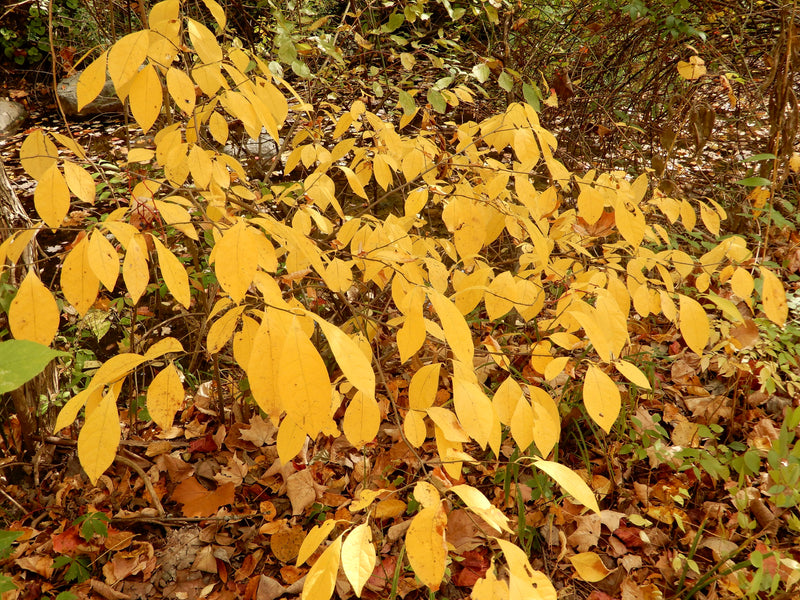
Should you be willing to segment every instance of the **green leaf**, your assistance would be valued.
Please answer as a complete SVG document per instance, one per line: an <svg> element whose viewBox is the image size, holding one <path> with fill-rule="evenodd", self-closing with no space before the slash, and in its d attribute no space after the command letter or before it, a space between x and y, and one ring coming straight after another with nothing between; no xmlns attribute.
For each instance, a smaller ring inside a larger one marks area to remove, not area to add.
<svg viewBox="0 0 800 600"><path fill-rule="evenodd" d="M491 73L489 67L485 63L481 63L475 65L472 69L472 73L475 78L480 82L478 83L483 83L487 80Z"/></svg>
<svg viewBox="0 0 800 600"><path fill-rule="evenodd" d="M523 83L522 89L525 100L537 113L541 111L541 105L540 103L542 98L541 93L537 86Z"/></svg>
<svg viewBox="0 0 800 600"><path fill-rule="evenodd" d="M398 96L399 104L403 110L404 114L412 114L416 109L416 105L414 100L412 96L407 92L403 90L398 90Z"/></svg>
<svg viewBox="0 0 800 600"><path fill-rule="evenodd" d="M9 340L0 343L0 393L6 393L19 387L41 372L54 357L61 356L69 356L68 353L53 350L46 346L38 343L25 340Z"/></svg>
<svg viewBox="0 0 800 600"><path fill-rule="evenodd" d="M742 179L735 182L737 184L749 187L770 186L771 184L771 180L761 177L747 177L749 178Z"/></svg>
<svg viewBox="0 0 800 600"><path fill-rule="evenodd" d="M776 160L776 155L769 153L761 153L763 154L758 154L744 159L742 162L748 163L749 162L756 162L764 160Z"/></svg>
<svg viewBox="0 0 800 600"><path fill-rule="evenodd" d="M511 91L513 87L513 80L511 76L505 71L503 71L498 78L498 84L501 88L507 92Z"/></svg>
<svg viewBox="0 0 800 600"><path fill-rule="evenodd" d="M388 22L381 27L381 31L385 33L391 33L401 27L405 21L405 16L401 13L393 13L389 18Z"/></svg>
<svg viewBox="0 0 800 600"><path fill-rule="evenodd" d="M433 89L430 89L427 94L427 100L436 111L443 114L446 110L446 101L443 95L439 92Z"/></svg>

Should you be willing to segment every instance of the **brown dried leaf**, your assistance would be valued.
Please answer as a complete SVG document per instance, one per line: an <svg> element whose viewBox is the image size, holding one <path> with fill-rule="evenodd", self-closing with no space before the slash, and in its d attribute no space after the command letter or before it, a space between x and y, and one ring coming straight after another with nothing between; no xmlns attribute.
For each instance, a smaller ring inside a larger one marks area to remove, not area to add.
<svg viewBox="0 0 800 600"><path fill-rule="evenodd" d="M215 490L206 490L194 477L190 477L179 484L175 489L171 497L175 501L183 505L182 512L186 517L206 517L214 515L222 505L233 504L235 485L231 482L219 487Z"/></svg>

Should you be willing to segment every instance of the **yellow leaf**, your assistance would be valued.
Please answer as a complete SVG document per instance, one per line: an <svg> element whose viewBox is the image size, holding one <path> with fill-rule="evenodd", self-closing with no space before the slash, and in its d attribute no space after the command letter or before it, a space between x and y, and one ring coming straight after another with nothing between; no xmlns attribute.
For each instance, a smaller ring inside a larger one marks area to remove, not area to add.
<svg viewBox="0 0 800 600"><path fill-rule="evenodd" d="M580 216L590 225L594 225L604 213L605 197L598 189L592 186L582 186L577 202L578 211Z"/></svg>
<svg viewBox="0 0 800 600"><path fill-rule="evenodd" d="M583 479L576 473L564 465L554 462L538 459L534 461L535 466L546 473L560 485L566 492L572 496L579 502L597 513L600 512L599 506L593 492Z"/></svg>
<svg viewBox="0 0 800 600"><path fill-rule="evenodd" d="M238 221L235 225L228 229L217 243L214 249L214 267L219 283L237 304L243 300L248 289L252 283L257 269L258 261L258 247L254 236L263 235L246 226L244 221Z"/></svg>
<svg viewBox="0 0 800 600"><path fill-rule="evenodd" d="M460 424L455 414L446 408L433 406L427 409L426 413L441 431L446 440L452 442L465 443L470 441L470 437Z"/></svg>
<svg viewBox="0 0 800 600"><path fill-rule="evenodd" d="M123 100L127 95L128 85L137 72L147 56L149 44L149 33L147 29L127 35L114 44L108 52L108 73L111 78L118 96Z"/></svg>
<svg viewBox="0 0 800 600"><path fill-rule="evenodd" d="M409 387L409 408L423 411L429 409L433 405L439 385L440 363L434 363L422 367L413 375Z"/></svg>
<svg viewBox="0 0 800 600"><path fill-rule="evenodd" d="M529 385L528 387L530 394L533 413L533 440L543 458L548 456L560 438L561 424L558 407L554 399L543 389Z"/></svg>
<svg viewBox="0 0 800 600"><path fill-rule="evenodd" d="M339 328L317 315L309 311L306 315L313 319L322 330L328 342L332 352L343 373L352 384L369 398L375 399L375 375L371 365L370 359L366 357L354 340Z"/></svg>
<svg viewBox="0 0 800 600"><path fill-rule="evenodd" d="M508 426L512 424L512 420L519 402L524 399L523 390L515 380L511 377L507 377L496 390L492 400L494 410L502 424Z"/></svg>
<svg viewBox="0 0 800 600"><path fill-rule="evenodd" d="M280 423L276 440L276 447L280 461L284 464L289 464L294 457L302 450L306 439L306 435L302 429L292 417L287 415Z"/></svg>
<svg viewBox="0 0 800 600"><path fill-rule="evenodd" d="M93 204L95 199L95 183L91 176L85 169L70 161L64 161L63 166L65 179L70 191L83 202Z"/></svg>
<svg viewBox="0 0 800 600"><path fill-rule="evenodd" d="M510 431L513 438L521 452L524 453L534 440L533 436L534 418L531 406L527 400L523 397L517 402L510 424Z"/></svg>
<svg viewBox="0 0 800 600"><path fill-rule="evenodd" d="M110 391L103 398L97 407L87 417L78 437L77 448L79 459L92 484L95 485L102 474L113 463L121 437L121 431L116 404L117 395Z"/></svg>
<svg viewBox="0 0 800 600"><path fill-rule="evenodd" d="M456 493L459 497L466 505L471 510L482 518L499 533L504 532L511 533L508 524L509 519L496 507L492 505L486 496L477 489L471 486L463 484L452 486L449 491Z"/></svg>
<svg viewBox="0 0 800 600"><path fill-rule="evenodd" d="M206 26L190 18L187 21L187 28L191 42L201 61L206 64L215 63L221 61L223 56L223 52L214 35Z"/></svg>
<svg viewBox="0 0 800 600"><path fill-rule="evenodd" d="M598 582L605 578L610 572L597 554L593 552L584 552L568 557L576 571L579 578L585 581L593 583Z"/></svg>
<svg viewBox="0 0 800 600"><path fill-rule="evenodd" d="M454 368L455 374L453 378L454 408L463 429L484 449L491 434L493 423L497 418L494 412L491 402L478 384L468 379L465 374L473 374L472 368L454 361Z"/></svg>
<svg viewBox="0 0 800 600"><path fill-rule="evenodd" d="M176 105L184 114L193 115L196 102L195 85L189 76L183 71L174 67L170 67L167 72L166 77L167 88L169 93Z"/></svg>
<svg viewBox="0 0 800 600"><path fill-rule="evenodd" d="M353 280L353 276L351 267L348 263L336 257L328 266L323 275L326 284L331 291L335 293L344 293L352 286Z"/></svg>
<svg viewBox="0 0 800 600"><path fill-rule="evenodd" d="M348 508L352 513L358 512L370 506L374 501L384 490L373 490L363 489L359 492L358 499L351 502Z"/></svg>
<svg viewBox="0 0 800 600"><path fill-rule="evenodd" d="M424 481L418 481L415 485L413 493L415 498L423 508L429 508L438 506L441 500L441 496L435 486L428 482Z"/></svg>
<svg viewBox="0 0 800 600"><path fill-rule="evenodd" d="M422 348L426 338L425 320L422 311L414 311L407 315L403 325L397 333L397 342L401 363L404 363L413 355Z"/></svg>
<svg viewBox="0 0 800 600"><path fill-rule="evenodd" d="M354 172L350 168L340 165L339 167L341 171L345 173L348 183L351 189L354 193L362 198L367 199L368 197L365 190L363 186Z"/></svg>
<svg viewBox="0 0 800 600"><path fill-rule="evenodd" d="M771 321L781 327L783 327L788 316L788 306L786 298L785 290L780 280L767 268L761 267L761 273L763 281L762 294L762 303L765 314Z"/></svg>
<svg viewBox="0 0 800 600"><path fill-rule="evenodd" d="M79 412L84 406L93 394L97 397L92 400L96 403L98 399L102 397L103 386L98 385L83 390L68 400L59 412L54 428L54 432L58 432L62 429L71 425L77 417Z"/></svg>
<svg viewBox="0 0 800 600"><path fill-rule="evenodd" d="M299 319L295 317L287 333L279 359L280 387L279 391L282 404L287 415L291 416L307 435L314 438L331 423L331 384L324 362L316 349L302 330ZM363 355L358 349L358 353L363 359Z"/></svg>
<svg viewBox="0 0 800 600"><path fill-rule="evenodd" d="M709 340L710 334L710 326L708 317L702 306L695 300L684 295L679 295L680 330L688 347L701 357Z"/></svg>
<svg viewBox="0 0 800 600"><path fill-rule="evenodd" d="M359 449L374 439L378 432L380 424L380 409L375 399L358 390L348 405L342 423L342 430L347 439L355 448Z"/></svg>
<svg viewBox="0 0 800 600"><path fill-rule="evenodd" d="M183 348L180 342L175 337L166 337L151 345L144 355L144 360L154 360L168 353L183 352Z"/></svg>
<svg viewBox="0 0 800 600"><path fill-rule="evenodd" d="M678 61L677 68L678 72L681 77L687 80L696 80L706 74L706 68L703 59L696 55L690 57L689 62L683 61Z"/></svg>
<svg viewBox="0 0 800 600"><path fill-rule="evenodd" d="M561 373L566 367L570 360L570 356L556 357L548 363L544 371L543 376L546 381L551 381Z"/></svg>
<svg viewBox="0 0 800 600"><path fill-rule="evenodd" d="M154 199L154 203L165 222L171 225L192 239L199 240L197 233L191 223L191 216L187 209L173 202L166 202Z"/></svg>
<svg viewBox="0 0 800 600"><path fill-rule="evenodd" d="M135 234L128 245L122 268L123 279L134 304L136 304L145 291L149 280L149 274L147 261L146 244L143 234Z"/></svg>
<svg viewBox="0 0 800 600"><path fill-rule="evenodd" d="M701 219L710 233L716 237L719 236L720 226L720 217L717 211L709 207L705 203L700 203Z"/></svg>
<svg viewBox="0 0 800 600"><path fill-rule="evenodd" d="M731 290L738 296L748 302L754 289L754 281L752 275L745 269L741 267L737 267L730 279Z"/></svg>
<svg viewBox="0 0 800 600"><path fill-rule="evenodd" d="M304 539L298 551L296 562L296 566L301 566L316 550L319 546L328 536L336 524L336 519L327 519L322 524L313 526Z"/></svg>
<svg viewBox="0 0 800 600"><path fill-rule="evenodd" d="M133 353L125 353L116 355L107 360L95 373L88 387L89 388L111 384L119 381L147 359L145 356Z"/></svg>
<svg viewBox="0 0 800 600"><path fill-rule="evenodd" d="M328 600L333 593L339 568L342 540L341 535L330 545L324 551L307 573L300 600Z"/></svg>
<svg viewBox="0 0 800 600"><path fill-rule="evenodd" d="M228 137L228 126L224 117L217 112L214 112L209 119L208 127L209 131L216 142L222 145L226 144Z"/></svg>
<svg viewBox="0 0 800 600"><path fill-rule="evenodd" d="M621 398L618 388L612 379L601 370L593 365L589 365L584 379L583 390L583 401L589 415L605 432L609 434L621 408Z"/></svg>
<svg viewBox="0 0 800 600"><path fill-rule="evenodd" d="M416 448L420 447L425 441L427 437L427 430L424 419L424 413L412 409L407 412L403 422L403 432L409 444Z"/></svg>
<svg viewBox="0 0 800 600"><path fill-rule="evenodd" d="M152 420L165 432L171 428L175 414L183 404L184 392L179 373L171 361L155 377L148 388L147 393L146 406Z"/></svg>
<svg viewBox="0 0 800 600"><path fill-rule="evenodd" d="M69 210L69 191L66 181L57 166L53 165L42 175L34 192L34 202L37 212L45 223L54 230L61 225Z"/></svg>
<svg viewBox="0 0 800 600"><path fill-rule="evenodd" d="M34 129L25 139L20 148L20 161L23 168L30 176L39 181L45 173L52 167L56 165L58 153L56 146L40 129Z"/></svg>
<svg viewBox="0 0 800 600"><path fill-rule="evenodd" d="M518 547L509 541L498 538L493 538L501 547L508 564L509 576L508 597L514 599L545 600L557 600L558 595L550 580L542 573L533 569L525 553Z"/></svg>
<svg viewBox="0 0 800 600"><path fill-rule="evenodd" d="M90 63L88 67L81 73L76 87L77 101L77 107L78 111L82 110L85 106L94 101L101 92L106 82L107 52L103 52L99 57Z"/></svg>
<svg viewBox="0 0 800 600"><path fill-rule="evenodd" d="M352 530L342 545L341 556L343 570L348 580L352 585L357 597L360 597L364 586L373 573L376 562L376 551L372 539L372 532L368 523L363 523Z"/></svg>
<svg viewBox="0 0 800 600"><path fill-rule="evenodd" d="M133 117L145 133L152 127L160 113L163 100L161 82L152 64L148 64L135 75L131 83L129 95L130 106Z"/></svg>
<svg viewBox="0 0 800 600"><path fill-rule="evenodd" d="M14 338L18 340L28 340L49 346L57 332L60 318L57 304L51 293L42 283L34 272L30 270L22 282L8 310L8 324Z"/></svg>
<svg viewBox="0 0 800 600"><path fill-rule="evenodd" d="M220 351L227 343L230 339L238 323L239 317L244 310L244 306L238 306L231 309L213 323L208 331L207 338L207 350L210 354L214 354Z"/></svg>
<svg viewBox="0 0 800 600"><path fill-rule="evenodd" d="M631 363L623 360L618 360L614 362L615 368L631 382L640 388L649 390L651 387L646 375L637 367Z"/></svg>
<svg viewBox="0 0 800 600"><path fill-rule="evenodd" d="M262 321L254 337L253 346L257 351L251 352L249 363L241 366L247 371L251 392L258 405L272 420L276 425L283 409L279 394L281 379L278 369L280 356L288 329L282 322L275 309L268 309L262 317Z"/></svg>
<svg viewBox="0 0 800 600"><path fill-rule="evenodd" d="M434 592L439 589L445 572L447 549L445 538L445 529L448 520L440 503L432 507L424 508L413 518L406 534L406 548L410 564L418 578Z"/></svg>
<svg viewBox="0 0 800 600"><path fill-rule="evenodd" d="M224 9L214 0L202 0L216 21L220 28L220 30L224 31L226 24L226 17Z"/></svg>
<svg viewBox="0 0 800 600"><path fill-rule="evenodd" d="M473 600L495 600L499 598L507 598L509 594L508 584L504 581L497 578L494 569L494 559L492 559L489 567L486 572L484 577L476 581L469 597Z"/></svg>
<svg viewBox="0 0 800 600"><path fill-rule="evenodd" d="M60 279L62 290L66 299L78 312L81 316L85 316L87 312L95 302L99 289L99 280L91 267L90 257L91 247L88 238L83 237L68 254L64 260Z"/></svg>
<svg viewBox="0 0 800 600"><path fill-rule="evenodd" d="M464 317L451 301L438 291L432 288L427 288L427 294L441 322L445 337L451 348L456 359L465 364L472 365L474 356L474 347L470 330Z"/></svg>
<svg viewBox="0 0 800 600"><path fill-rule="evenodd" d="M188 275L185 268L175 255L160 242L156 237L151 234L157 253L159 265L164 282L175 299L188 310L191 302L191 298Z"/></svg>

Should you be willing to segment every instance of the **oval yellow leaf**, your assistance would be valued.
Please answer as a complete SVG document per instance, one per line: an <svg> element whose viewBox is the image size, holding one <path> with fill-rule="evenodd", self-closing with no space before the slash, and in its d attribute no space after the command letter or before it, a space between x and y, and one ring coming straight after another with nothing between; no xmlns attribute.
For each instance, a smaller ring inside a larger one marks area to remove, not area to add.
<svg viewBox="0 0 800 600"><path fill-rule="evenodd" d="M444 534L447 522L447 518L440 504L423 509L413 519L406 534L406 547L408 558L412 568L419 579L434 592L438 590L444 577L447 548Z"/></svg>
<svg viewBox="0 0 800 600"><path fill-rule="evenodd" d="M640 388L650 390L651 387L646 375L637 367L631 363L623 360L618 360L613 363L616 369L633 384Z"/></svg>
<svg viewBox="0 0 800 600"><path fill-rule="evenodd" d="M333 593L340 564L340 555L342 543L341 535L333 543L329 545L310 569L306 577L301 596L301 600L328 600Z"/></svg>
<svg viewBox="0 0 800 600"><path fill-rule="evenodd" d="M183 71L174 67L170 67L166 75L166 80L168 92L179 109L188 115L192 115L194 111L196 101L195 84L187 74Z"/></svg>
<svg viewBox="0 0 800 600"><path fill-rule="evenodd" d="M710 326L708 317L705 311L697 301L684 295L679 295L679 304L680 330L688 347L698 355L702 356L704 349L708 342L710 334Z"/></svg>
<svg viewBox="0 0 800 600"><path fill-rule="evenodd" d="M419 410L426 410L433 405L439 387L440 363L434 363L422 367L413 375L409 387L409 408Z"/></svg>
<svg viewBox="0 0 800 600"><path fill-rule="evenodd" d="M191 298L188 275L185 268L175 255L162 244L156 237L151 235L157 252L159 265L164 282L175 299L188 310L191 302Z"/></svg>
<svg viewBox="0 0 800 600"><path fill-rule="evenodd" d="M18 340L28 340L49 346L57 333L60 318L58 306L50 291L44 286L32 269L25 277L9 307L8 316L9 327L14 338Z"/></svg>
<svg viewBox="0 0 800 600"><path fill-rule="evenodd" d="M20 148L20 162L24 170L32 177L38 181L50 168L56 165L57 161L58 152L54 143L45 135L41 129L34 129L25 139Z"/></svg>
<svg viewBox="0 0 800 600"><path fill-rule="evenodd" d="M308 533L304 539L299 549L296 561L296 566L301 566L316 550L319 546L328 536L336 524L336 519L328 519L321 524L314 526Z"/></svg>
<svg viewBox="0 0 800 600"><path fill-rule="evenodd" d="M89 241L88 263L95 275L106 288L108 291L113 291L119 275L120 265L119 255L114 247L108 239L98 230L93 230L90 236Z"/></svg>
<svg viewBox="0 0 800 600"><path fill-rule="evenodd" d="M375 399L358 390L350 402L345 412L342 424L342 429L346 438L355 448L360 449L369 442L373 441L379 430L381 417L379 407Z"/></svg>
<svg viewBox="0 0 800 600"><path fill-rule="evenodd" d="M114 44L108 53L107 69L118 95L123 99L127 96L128 85L137 72L147 56L149 44L149 33L147 29L127 35Z"/></svg>
<svg viewBox="0 0 800 600"><path fill-rule="evenodd" d="M147 391L146 405L151 418L164 432L168 431L172 426L175 414L181 408L184 398L184 392L179 373L171 361L154 378Z"/></svg>
<svg viewBox="0 0 800 600"><path fill-rule="evenodd" d="M785 323L788 316L788 306L786 298L785 290L780 280L768 269L761 267L761 273L763 282L762 293L762 303L765 314L772 322L782 327Z"/></svg>
<svg viewBox="0 0 800 600"><path fill-rule="evenodd" d="M372 574L376 563L376 551L372 539L372 532L370 527L367 523L363 523L352 530L342 545L341 556L343 571L354 589L356 596L360 597L364 586Z"/></svg>
<svg viewBox="0 0 800 600"><path fill-rule="evenodd" d="M95 302L99 291L99 280L92 270L89 259L91 250L88 238L84 237L69 252L64 260L60 279L62 290L66 299L78 312L81 316L85 316L87 312Z"/></svg>
<svg viewBox="0 0 800 600"><path fill-rule="evenodd" d="M613 380L601 370L593 365L589 365L584 381L583 390L583 398L588 414L605 432L609 434L621 408L621 398L619 390Z"/></svg>
<svg viewBox="0 0 800 600"><path fill-rule="evenodd" d="M561 424L559 412L556 402L544 389L528 385L533 413L533 440L542 456L547 457L559 441L561 430Z"/></svg>
<svg viewBox="0 0 800 600"><path fill-rule="evenodd" d="M78 437L77 447L79 460L93 485L95 485L100 476L113 463L121 437L121 431L116 404L116 394L110 392L105 395L100 403L87 417Z"/></svg>
<svg viewBox="0 0 800 600"><path fill-rule="evenodd" d="M445 337L456 359L465 364L471 365L473 363L474 349L471 332L465 318L452 302L435 289L430 288L426 290L429 298L440 320Z"/></svg>
<svg viewBox="0 0 800 600"><path fill-rule="evenodd" d="M146 290L147 285L149 281L149 273L147 261L146 244L143 234L135 234L128 245L122 268L123 280L134 304L138 303L139 300Z"/></svg>
<svg viewBox="0 0 800 600"><path fill-rule="evenodd" d="M585 481L576 473L564 465L555 462L536 459L534 462L535 466L546 473L556 481L566 492L572 496L579 502L596 513L600 512L599 506L595 497L591 489Z"/></svg>
<svg viewBox="0 0 800 600"><path fill-rule="evenodd" d="M65 179L69 189L72 193L82 201L90 204L94 204L96 187L93 178L85 169L70 161L64 161L63 164Z"/></svg>
<svg viewBox="0 0 800 600"><path fill-rule="evenodd" d="M107 57L107 52L103 52L99 57L90 63L88 67L81 73L76 87L77 101L77 108L79 112L83 108L97 98L104 86L106 81Z"/></svg>
<svg viewBox="0 0 800 600"><path fill-rule="evenodd" d="M42 175L34 192L34 204L37 212L42 219L50 228L55 229L61 225L69 210L70 200L69 188L63 176L57 166L53 165Z"/></svg>
<svg viewBox="0 0 800 600"><path fill-rule="evenodd" d="M424 443L427 436L427 430L424 419L424 413L417 410L409 410L404 419L403 424L403 432L409 444L416 448L420 447Z"/></svg>
<svg viewBox="0 0 800 600"><path fill-rule="evenodd" d="M579 578L588 582L598 582L605 578L610 572L597 554L593 552L585 552L568 557L576 571Z"/></svg>
<svg viewBox="0 0 800 600"><path fill-rule="evenodd" d="M162 107L163 97L162 85L157 73L152 64L148 64L135 75L131 83L129 95L129 103L133 117L145 133L152 127L159 115Z"/></svg>

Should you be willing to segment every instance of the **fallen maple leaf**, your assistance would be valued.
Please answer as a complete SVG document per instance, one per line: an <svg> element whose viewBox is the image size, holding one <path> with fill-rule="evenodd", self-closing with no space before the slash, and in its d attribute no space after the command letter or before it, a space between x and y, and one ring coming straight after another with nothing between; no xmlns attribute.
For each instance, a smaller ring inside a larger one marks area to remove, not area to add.
<svg viewBox="0 0 800 600"><path fill-rule="evenodd" d="M179 484L175 489L171 497L175 501L183 505L182 511L185 517L207 517L215 514L222 505L233 504L235 485L231 482L225 484L214 490L206 490L194 477L190 477Z"/></svg>

